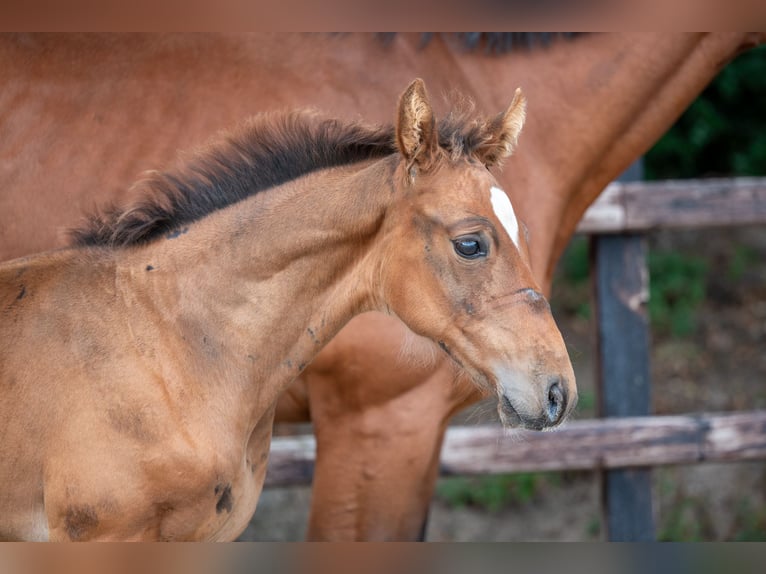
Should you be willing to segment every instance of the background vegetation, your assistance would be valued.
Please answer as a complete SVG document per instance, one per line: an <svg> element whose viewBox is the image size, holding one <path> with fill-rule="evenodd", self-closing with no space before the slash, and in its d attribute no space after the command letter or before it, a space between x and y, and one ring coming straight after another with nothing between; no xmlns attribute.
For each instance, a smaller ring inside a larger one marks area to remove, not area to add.
<svg viewBox="0 0 766 574"><path fill-rule="evenodd" d="M724 69L657 144L644 157L645 178L649 180L766 175L766 46L762 46L742 55ZM706 296L708 284L721 272L736 279L748 265L757 264L747 248L734 249L729 260L712 267L691 250L679 251L652 244L649 260L650 280L650 297L649 310L653 328L661 335L687 336L695 329L695 312ZM564 295L563 310L589 317L590 309L586 288L589 276L587 239L576 238L562 259L556 292L575 290Z"/></svg>
<svg viewBox="0 0 766 574"><path fill-rule="evenodd" d="M670 130L645 156L646 179L667 179L721 176L766 176L766 46L762 46L740 56L722 71L714 81L697 99Z"/></svg>

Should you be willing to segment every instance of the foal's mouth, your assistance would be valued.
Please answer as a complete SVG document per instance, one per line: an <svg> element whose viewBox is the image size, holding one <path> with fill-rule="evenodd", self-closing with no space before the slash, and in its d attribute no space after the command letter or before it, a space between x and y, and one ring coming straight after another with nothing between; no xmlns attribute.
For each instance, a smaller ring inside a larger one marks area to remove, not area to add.
<svg viewBox="0 0 766 574"><path fill-rule="evenodd" d="M577 403L577 392L569 392L565 379L560 376L548 376L544 385L536 385L532 388L542 387L530 395L527 389L514 388L512 384L508 387L501 384L498 388L498 412L502 423L509 427L521 427L526 429L539 431L552 429L564 422Z"/></svg>
<svg viewBox="0 0 766 574"><path fill-rule="evenodd" d="M523 417L520 415L507 396L501 395L498 404L498 412L503 425L512 428L522 428L530 430L541 431L551 427L546 426L547 422L544 416L532 417Z"/></svg>

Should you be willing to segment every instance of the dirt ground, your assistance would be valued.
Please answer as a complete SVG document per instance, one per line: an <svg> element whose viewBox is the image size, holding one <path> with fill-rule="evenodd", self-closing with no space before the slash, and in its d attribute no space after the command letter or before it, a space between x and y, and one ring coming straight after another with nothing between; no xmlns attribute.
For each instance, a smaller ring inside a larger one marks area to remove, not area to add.
<svg viewBox="0 0 766 574"><path fill-rule="evenodd" d="M692 314L690 331L682 336L652 326L652 401L655 414L671 414L766 409L766 228L737 229L654 233L650 237L651 252L678 253L704 261L704 300ZM428 541L583 541L603 539L598 474L581 472L523 476L441 480L431 506L427 536ZM766 540L766 461L742 463L709 464L655 468L653 472L654 507L658 537L663 540ZM581 396L578 418L591 418L595 401L590 320L587 313L588 283L573 284L559 281L554 291L553 307L572 356ZM309 487L266 490L244 540L302 540L311 496ZM469 411L458 416L460 422L480 419ZM486 407L476 407L477 412L492 411Z"/></svg>

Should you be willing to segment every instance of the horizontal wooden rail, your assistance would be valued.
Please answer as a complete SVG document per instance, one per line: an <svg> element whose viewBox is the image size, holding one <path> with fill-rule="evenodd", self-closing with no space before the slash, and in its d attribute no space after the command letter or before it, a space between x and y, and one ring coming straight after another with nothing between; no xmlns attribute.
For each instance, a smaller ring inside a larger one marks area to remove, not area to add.
<svg viewBox="0 0 766 574"><path fill-rule="evenodd" d="M766 459L766 410L733 413L597 419L571 422L560 429L548 432L514 431L509 435L499 425L450 427L447 431L441 455L441 475L467 475L546 471L591 470L662 465ZM274 437L266 480L267 486L310 484L315 458L315 442L313 436L304 435L296 437Z"/></svg>
<svg viewBox="0 0 766 574"><path fill-rule="evenodd" d="M594 204L587 210L578 227L578 232L591 234L633 232L660 228L667 229L693 227L727 226L766 223L766 178L728 178L722 179L654 181L650 182L614 182L609 185Z"/></svg>

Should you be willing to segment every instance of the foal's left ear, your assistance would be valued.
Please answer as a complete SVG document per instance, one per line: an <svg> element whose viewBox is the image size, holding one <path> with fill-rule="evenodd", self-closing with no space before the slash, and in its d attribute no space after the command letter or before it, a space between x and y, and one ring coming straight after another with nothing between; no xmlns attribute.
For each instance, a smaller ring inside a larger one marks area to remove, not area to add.
<svg viewBox="0 0 766 574"><path fill-rule="evenodd" d="M435 157L438 147L438 137L434 115L428 97L423 79L415 79L400 97L397 113L396 132L398 148L411 169L417 165L421 170L427 170Z"/></svg>
<svg viewBox="0 0 766 574"><path fill-rule="evenodd" d="M504 159L512 154L525 121L526 111L526 100L520 88L517 88L512 101L508 109L488 122L486 126L486 140L477 150L478 157L485 165L490 166L501 163Z"/></svg>

